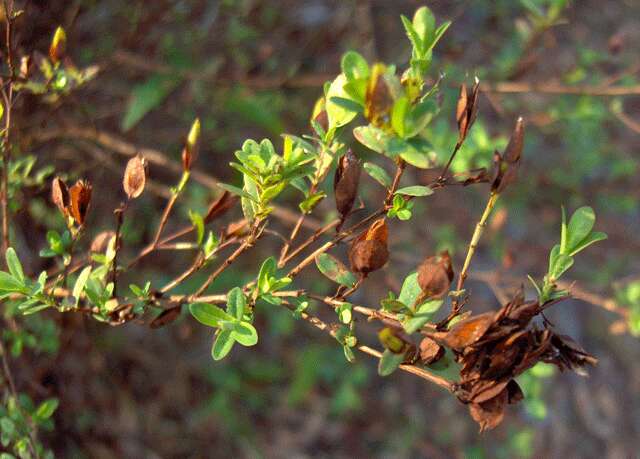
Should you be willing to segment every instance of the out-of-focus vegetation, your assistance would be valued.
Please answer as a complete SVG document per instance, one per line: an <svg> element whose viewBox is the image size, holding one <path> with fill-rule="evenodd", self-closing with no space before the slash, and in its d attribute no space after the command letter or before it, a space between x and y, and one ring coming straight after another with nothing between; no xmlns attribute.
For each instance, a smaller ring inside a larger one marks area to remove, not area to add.
<svg viewBox="0 0 640 459"><path fill-rule="evenodd" d="M214 457L239 456L542 457L630 457L636 454L638 436L637 355L640 348L640 287L638 259L640 108L638 6L631 1L593 2L547 0L428 2L439 22L453 21L432 57L429 85L439 80L439 116L426 127L430 164L443 166L459 133L454 115L460 82L481 79L480 115L450 167L454 174L491 166L494 150L504 151L516 116L527 119L526 144L518 183L498 201L477 253L465 288L472 292L474 313L497 308L529 274L542 287L549 262L549 250L559 239L560 209L592 205L609 240L591 246L557 286L571 290L576 298L548 310L547 318L601 360L586 380L542 363L516 378L526 398L497 430L480 435L463 406L440 389L398 372L383 380L365 355L347 363L345 346L299 321L288 311L258 302L253 326L237 316L239 327L256 327L261 338L254 348L236 345L223 362L211 361L211 332L183 312L171 326L154 330L130 324L112 328L81 316L44 311L24 317L17 302L3 299L1 339L18 398L4 375L0 421L3 454L72 457ZM41 77L37 84L17 89L7 185L12 241L27 275L54 270L74 246L66 223L49 200L52 171L70 183L89 176L95 193L89 219L92 237L115 226L113 211L125 197L120 190L127 157L139 152L150 162L146 194L130 203L122 223L122 259L131 260L137 248L153 240L168 198L181 194L169 230L200 223L213 196L207 176L238 185L237 172L226 166L241 148L245 139L269 138L280 150L282 132L316 134L308 127L311 110L325 83L340 73L343 52L356 49L370 62L421 65L411 51L399 14L411 18L419 3L411 1L266 0L125 2L113 0L15 4L25 12L15 21L16 55L49 50L49 57L31 69ZM390 291L400 291L404 277L422 261L423 254L449 250L459 270L486 199L485 190L450 187L431 199L395 200L389 217L392 270L376 273L349 301L373 307ZM189 265L187 251L158 251L129 270L137 312L151 296L148 285L165 285ZM259 277L272 278L264 295L277 292L275 270L258 277L261 261L280 250L283 241L271 236L256 244L257 256L238 260L216 279L215 292L226 292ZM108 280L112 251L95 260L102 277L94 283L98 319L110 321ZM201 124L198 160L185 180L180 156L192 122L198 117ZM49 47L58 24L65 28L68 61L57 62ZM378 183L363 173L358 195L373 202L385 198ZM325 199L313 214L319 226L338 216L332 199ZM430 184L441 170L407 169L410 184ZM180 295L196 291L209 273L195 274L170 293ZM363 162L384 165L372 151L354 141L350 145ZM331 283L315 274L303 277L315 290L333 294ZM279 200L295 210L301 192L281 189ZM203 231L197 242L213 251L219 242ZM303 193L312 207L315 193L334 194L329 185ZM359 325L365 339L376 341L376 328ZM391 177L365 166L371 176L384 183ZM453 377L451 368L433 367L440 376ZM287 236L293 222L272 228ZM527 284L527 297L537 297L534 286ZM322 315L321 306L311 306L308 311Z"/></svg>

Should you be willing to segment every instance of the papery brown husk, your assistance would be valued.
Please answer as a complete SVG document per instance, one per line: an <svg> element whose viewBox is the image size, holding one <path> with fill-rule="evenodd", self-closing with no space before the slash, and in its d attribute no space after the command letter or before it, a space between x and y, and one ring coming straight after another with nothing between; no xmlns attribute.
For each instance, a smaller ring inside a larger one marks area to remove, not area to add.
<svg viewBox="0 0 640 459"><path fill-rule="evenodd" d="M334 190L336 206L343 219L349 214L354 204L357 195L361 171L361 166L359 161L353 152L349 149L346 154L341 157L337 168L334 180Z"/></svg>
<svg viewBox="0 0 640 459"><path fill-rule="evenodd" d="M419 266L417 271L418 275L418 283L426 297L430 297L435 298L440 297L447 293L449 289L454 276L450 256L448 251L444 251L438 256L429 257Z"/></svg>

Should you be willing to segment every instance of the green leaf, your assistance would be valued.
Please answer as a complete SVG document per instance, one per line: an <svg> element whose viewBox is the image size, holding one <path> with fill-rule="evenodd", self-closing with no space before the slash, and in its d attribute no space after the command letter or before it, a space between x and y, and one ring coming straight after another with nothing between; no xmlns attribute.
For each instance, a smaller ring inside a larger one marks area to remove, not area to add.
<svg viewBox="0 0 640 459"><path fill-rule="evenodd" d="M258 341L258 335L256 330L254 326L248 322L243 321L238 323L234 324L233 334L233 338L240 344L247 347L255 345Z"/></svg>
<svg viewBox="0 0 640 459"><path fill-rule="evenodd" d="M562 216L561 225L561 238L560 249L559 249L561 253L567 253L568 249L567 244L567 240L568 234L566 220L566 214L564 206L561 206L561 218Z"/></svg>
<svg viewBox="0 0 640 459"><path fill-rule="evenodd" d="M229 291L227 298L227 313L231 316L238 320L242 319L245 310L246 304L246 299L243 292L241 288L235 287Z"/></svg>
<svg viewBox="0 0 640 459"><path fill-rule="evenodd" d="M566 252L568 253L573 252L578 245L591 233L595 223L595 214L592 208L584 206L575 211L570 220L567 229L567 239Z"/></svg>
<svg viewBox="0 0 640 459"><path fill-rule="evenodd" d="M339 306L336 309L339 319L343 324L347 324L351 323L353 317L352 314L352 307L353 307L351 303L344 302Z"/></svg>
<svg viewBox="0 0 640 459"><path fill-rule="evenodd" d="M326 108L330 128L337 128L346 125L356 116L357 112L343 107L335 103L332 99L337 97L340 98L349 99L349 95L345 92L344 87L347 80L344 74L340 74L331 84L326 95Z"/></svg>
<svg viewBox="0 0 640 459"><path fill-rule="evenodd" d="M240 196L253 202L258 203L258 200L250 194L245 191L244 190L232 185L223 183L218 183L218 186L223 189L228 191L236 195Z"/></svg>
<svg viewBox="0 0 640 459"><path fill-rule="evenodd" d="M405 195L417 197L428 196L433 194L433 190L429 187L416 185L417 186L410 186L398 189L395 194L401 195Z"/></svg>
<svg viewBox="0 0 640 459"><path fill-rule="evenodd" d="M201 323L207 326L214 327L220 327L220 321L233 321L234 317L230 315L217 306L207 303L191 303L189 306L189 310L192 316Z"/></svg>
<svg viewBox="0 0 640 459"><path fill-rule="evenodd" d="M573 256L583 250L590 245L597 242L607 239L607 234L602 232L592 232L585 238L574 247L568 255Z"/></svg>
<svg viewBox="0 0 640 459"><path fill-rule="evenodd" d="M248 222L252 222L254 221L256 214L259 210L258 197L258 191L256 183L252 179L245 175L243 179L244 183L244 187L243 191L247 193L251 198L241 197L241 205L243 213Z"/></svg>
<svg viewBox="0 0 640 459"><path fill-rule="evenodd" d="M391 178L383 168L375 164L369 162L365 162L363 166L365 170L370 176L384 187L387 188L391 187L392 182Z"/></svg>
<svg viewBox="0 0 640 459"><path fill-rule="evenodd" d="M343 352L346 360L350 363L354 363L356 360L356 358L352 349L347 345L343 345Z"/></svg>
<svg viewBox="0 0 640 459"><path fill-rule="evenodd" d="M411 334L419 330L432 318L434 313L437 312L443 303L443 300L439 299L434 299L421 304L414 315L406 320L402 324L407 334Z"/></svg>
<svg viewBox="0 0 640 459"><path fill-rule="evenodd" d="M331 102L345 110L356 113L356 114L362 112L363 107L356 101L350 98L338 97L331 97Z"/></svg>
<svg viewBox="0 0 640 459"><path fill-rule="evenodd" d="M406 96L402 96L396 100L393 106L391 116L391 124L394 130L401 138L405 138L406 129L405 128L407 118L411 108L411 104L409 100Z"/></svg>
<svg viewBox="0 0 640 459"><path fill-rule="evenodd" d="M43 421L51 417L57 408L59 404L58 399L54 398L50 398L41 403L38 407L35 413L35 417L40 421Z"/></svg>
<svg viewBox="0 0 640 459"><path fill-rule="evenodd" d="M259 292L264 293L270 291L269 280L275 274L277 267L277 262L273 256L266 259L262 264L259 272L258 279L257 287Z"/></svg>
<svg viewBox="0 0 640 459"><path fill-rule="evenodd" d="M388 147L390 142L393 137L380 129L370 125L368 126L362 126L356 127L353 131L354 137L362 144L366 147L378 153L387 154Z"/></svg>
<svg viewBox="0 0 640 459"><path fill-rule="evenodd" d="M435 115L439 112L439 107L433 97L431 97L416 104L411 111L409 115L405 120L405 130L404 137L411 138L421 133L431 121Z"/></svg>
<svg viewBox="0 0 640 459"><path fill-rule="evenodd" d="M387 376L393 373L402 363L405 357L404 353L397 354L392 352L388 349L385 349L379 361L378 368L378 374L381 376Z"/></svg>
<svg viewBox="0 0 640 459"><path fill-rule="evenodd" d="M197 236L196 240L198 245L200 245L204 238L204 222L203 218L199 213L189 210L189 217L194 227L196 228Z"/></svg>
<svg viewBox="0 0 640 459"><path fill-rule="evenodd" d="M346 287L352 287L357 281L355 275L348 270L343 263L342 263L334 257L328 254L324 253L317 256L315 259L316 264L321 273L331 280Z"/></svg>
<svg viewBox="0 0 640 459"><path fill-rule="evenodd" d="M422 290L418 283L418 272L413 272L406 277L401 288L400 294L397 300L408 307L413 307L418 298L422 295Z"/></svg>
<svg viewBox="0 0 640 459"><path fill-rule="evenodd" d="M12 276L23 284L25 279L23 269L20 261L15 251L12 247L9 247L6 252L5 256L8 268Z"/></svg>
<svg viewBox="0 0 640 459"><path fill-rule="evenodd" d="M25 287L23 283L16 279L8 273L0 270L0 291L17 292L21 292Z"/></svg>
<svg viewBox="0 0 640 459"><path fill-rule="evenodd" d="M425 47L432 42L435 28L435 18L429 8L425 6L422 6L415 12L412 23L414 29L416 33L420 38L423 47L419 50L423 53L427 51Z"/></svg>
<svg viewBox="0 0 640 459"><path fill-rule="evenodd" d="M179 84L181 80L173 75L153 75L143 83L133 88L121 126L123 131L127 131L137 124L146 114L161 104Z"/></svg>
<svg viewBox="0 0 640 459"><path fill-rule="evenodd" d="M233 330L223 330L218 333L213 344L211 352L212 358L216 361L223 359L231 350L235 342Z"/></svg>
<svg viewBox="0 0 640 459"><path fill-rule="evenodd" d="M397 218L402 221L406 221L412 218L412 214L411 210L405 208L397 211L396 214Z"/></svg>
<svg viewBox="0 0 640 459"><path fill-rule="evenodd" d="M364 79L369 78L370 72L368 63L360 54L354 51L348 51L343 56L341 60L341 69L347 80Z"/></svg>
<svg viewBox="0 0 640 459"><path fill-rule="evenodd" d="M418 168L425 169L430 167L430 163L428 154L433 151L431 144L424 139L417 137L405 140L395 137L388 142L386 154L392 158L399 156L408 163Z"/></svg>
<svg viewBox="0 0 640 459"><path fill-rule="evenodd" d="M421 39L414 27L411 21L405 16L401 14L401 20L405 29L407 35L411 43L416 52L421 52L423 48L423 44Z"/></svg>
<svg viewBox="0 0 640 459"><path fill-rule="evenodd" d="M433 40L429 46L428 52L429 51L434 48L437 43L450 26L451 25L451 21L447 21L443 23L436 29Z"/></svg>
<svg viewBox="0 0 640 459"><path fill-rule="evenodd" d="M300 210L305 213L310 213L321 200L326 197L326 192L320 191L309 196L303 201L299 205Z"/></svg>
<svg viewBox="0 0 640 459"><path fill-rule="evenodd" d="M79 302L80 298L85 286L91 272L92 268L91 266L86 266L81 272L78 276L75 283L73 288L72 295L74 298L74 304L77 306Z"/></svg>
<svg viewBox="0 0 640 459"><path fill-rule="evenodd" d="M556 280L573 265L574 261L573 257L569 256L570 255L560 253L559 246L560 245L556 245L552 250L550 257L549 273L552 278Z"/></svg>

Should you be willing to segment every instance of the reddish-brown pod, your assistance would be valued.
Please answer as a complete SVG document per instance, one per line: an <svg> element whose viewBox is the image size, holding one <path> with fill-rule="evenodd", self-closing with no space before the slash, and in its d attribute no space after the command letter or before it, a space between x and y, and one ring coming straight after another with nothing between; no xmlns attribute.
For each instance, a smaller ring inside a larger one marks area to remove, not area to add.
<svg viewBox="0 0 640 459"><path fill-rule="evenodd" d="M334 190L336 205L338 211L343 219L349 214L353 207L357 195L361 171L361 165L355 154L349 149L339 160L334 180Z"/></svg>
<svg viewBox="0 0 640 459"><path fill-rule="evenodd" d="M435 298L440 297L447 293L449 289L454 276L451 259L448 251L444 251L436 256L428 257L418 268L418 283L426 297L431 297Z"/></svg>
<svg viewBox="0 0 640 459"><path fill-rule="evenodd" d="M349 257L352 271L364 275L382 268L388 260L389 254L387 246L387 240L388 232L385 219L381 218L375 222L353 242L349 252Z"/></svg>
<svg viewBox="0 0 640 459"><path fill-rule="evenodd" d="M70 213L74 220L81 226L84 224L91 200L92 190L92 185L88 182L83 180L79 180L69 189L70 199Z"/></svg>
<svg viewBox="0 0 640 459"><path fill-rule="evenodd" d="M479 86L480 84L477 78L469 96L465 83L461 85L459 96L456 109L456 119L459 131L459 138L458 143L462 143L466 137L477 116L478 108Z"/></svg>
<svg viewBox="0 0 640 459"><path fill-rule="evenodd" d="M52 188L51 195L53 203L58 207L61 212L65 217L69 215L70 197L69 191L67 186L65 182L61 179L59 177L55 177L52 182Z"/></svg>
<svg viewBox="0 0 640 459"><path fill-rule="evenodd" d="M522 154L524 142L524 120L520 116L517 120L508 144L502 156L497 150L494 154L494 169L492 185L492 190L496 193L501 193L505 188L516 180Z"/></svg>

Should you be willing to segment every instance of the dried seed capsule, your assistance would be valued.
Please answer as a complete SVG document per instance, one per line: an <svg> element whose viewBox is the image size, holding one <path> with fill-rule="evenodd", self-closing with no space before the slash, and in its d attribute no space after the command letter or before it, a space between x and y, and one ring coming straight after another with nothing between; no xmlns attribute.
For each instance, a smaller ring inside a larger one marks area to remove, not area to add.
<svg viewBox="0 0 640 459"><path fill-rule="evenodd" d="M361 234L353 243L349 252L349 257L352 271L365 275L371 272L382 268L388 260L389 254L387 246L387 229L384 217L373 223L369 229Z"/></svg>
<svg viewBox="0 0 640 459"><path fill-rule="evenodd" d="M517 121L508 144L502 156L497 150L494 154L494 168L492 184L492 192L501 193L505 188L516 180L522 153L524 141L524 122L522 117L519 117Z"/></svg>
<svg viewBox="0 0 640 459"><path fill-rule="evenodd" d="M137 155L129 160L125 170L123 182L123 187L129 199L133 199L139 197L144 190L146 179L146 161L141 155Z"/></svg>
<svg viewBox="0 0 640 459"><path fill-rule="evenodd" d="M445 353L445 349L434 341L434 340L426 336L420 343L419 349L420 357L421 362L425 365L429 365L436 362L442 358Z"/></svg>
<svg viewBox="0 0 640 459"><path fill-rule="evenodd" d="M454 276L450 255L448 251L443 251L440 255L429 257L418 267L418 283L426 297L440 297L447 293L449 289Z"/></svg>
<svg viewBox="0 0 640 459"><path fill-rule="evenodd" d="M89 182L79 180L69 189L70 199L70 213L74 220L81 226L83 225L86 219L86 215L90 204L92 191L92 187Z"/></svg>
<svg viewBox="0 0 640 459"><path fill-rule="evenodd" d="M50 59L54 64L60 61L64 56L66 49L66 45L67 39L65 31L60 25L56 30L52 39L49 50L49 55Z"/></svg>
<svg viewBox="0 0 640 459"><path fill-rule="evenodd" d="M478 107L479 85L479 81L477 77L470 96L468 95L466 85L462 83L456 109L456 118L459 130L459 143L462 143L466 137L477 116Z"/></svg>
<svg viewBox="0 0 640 459"><path fill-rule="evenodd" d="M52 182L52 200L54 204L58 207L62 214L66 217L69 213L68 209L70 204L70 197L68 188L66 184L63 180L58 177L55 177Z"/></svg>
<svg viewBox="0 0 640 459"><path fill-rule="evenodd" d="M341 157L337 168L334 180L334 189L336 205L338 211L343 219L350 213L356 198L358 189L361 172L361 165L358 159L353 152L349 149L346 154Z"/></svg>

